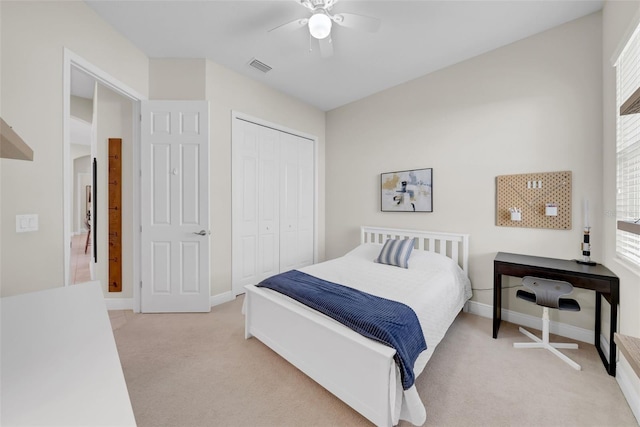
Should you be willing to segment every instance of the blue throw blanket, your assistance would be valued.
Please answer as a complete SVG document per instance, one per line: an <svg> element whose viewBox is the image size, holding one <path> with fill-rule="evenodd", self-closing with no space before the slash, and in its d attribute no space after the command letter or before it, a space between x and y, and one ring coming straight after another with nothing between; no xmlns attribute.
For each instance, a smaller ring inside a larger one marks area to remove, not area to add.
<svg viewBox="0 0 640 427"><path fill-rule="evenodd" d="M413 367L419 354L427 348L422 330L415 312L405 304L382 298L341 285L326 281L296 270L292 270L266 279L256 286L272 289L290 297L338 321L364 336L378 341L395 349L394 359L400 369L403 388L406 390L414 384L415 379Z"/></svg>

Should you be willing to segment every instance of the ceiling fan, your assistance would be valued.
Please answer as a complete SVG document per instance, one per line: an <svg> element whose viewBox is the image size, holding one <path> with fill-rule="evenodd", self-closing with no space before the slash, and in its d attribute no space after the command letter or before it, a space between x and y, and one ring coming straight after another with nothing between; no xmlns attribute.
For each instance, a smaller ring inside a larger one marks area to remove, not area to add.
<svg viewBox="0 0 640 427"><path fill-rule="evenodd" d="M346 27L371 32L376 32L380 26L380 20L376 18L350 13L342 13L332 14L331 9L339 0L294 0L299 4L310 10L312 14L307 18L299 18L281 25L269 30L269 32L278 31L292 31L306 26L308 27L311 41L311 37L318 40L320 47L321 56L328 57L333 54L333 49L331 37L331 29L333 23Z"/></svg>

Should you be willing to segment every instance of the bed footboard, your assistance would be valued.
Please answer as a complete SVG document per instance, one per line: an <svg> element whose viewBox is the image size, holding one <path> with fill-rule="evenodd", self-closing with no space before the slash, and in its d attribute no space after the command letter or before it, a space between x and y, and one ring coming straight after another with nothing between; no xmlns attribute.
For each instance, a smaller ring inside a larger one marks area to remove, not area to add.
<svg viewBox="0 0 640 427"><path fill-rule="evenodd" d="M305 308L276 298L271 292L247 284L245 299L245 338L255 337L347 404L378 426L392 426L392 406L395 402L396 372L393 357L396 350L363 337L355 332L347 329L331 319L310 312Z"/></svg>

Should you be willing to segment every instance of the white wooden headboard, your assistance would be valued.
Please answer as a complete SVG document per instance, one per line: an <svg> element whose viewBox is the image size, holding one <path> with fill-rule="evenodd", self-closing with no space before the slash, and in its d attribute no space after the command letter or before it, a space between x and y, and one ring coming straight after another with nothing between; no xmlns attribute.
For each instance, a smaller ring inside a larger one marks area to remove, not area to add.
<svg viewBox="0 0 640 427"><path fill-rule="evenodd" d="M451 233L416 230L410 230L379 227L361 226L361 243L383 243L390 238L416 238L416 245L414 249L436 252L455 260L465 273L469 274L468 267L469 234Z"/></svg>

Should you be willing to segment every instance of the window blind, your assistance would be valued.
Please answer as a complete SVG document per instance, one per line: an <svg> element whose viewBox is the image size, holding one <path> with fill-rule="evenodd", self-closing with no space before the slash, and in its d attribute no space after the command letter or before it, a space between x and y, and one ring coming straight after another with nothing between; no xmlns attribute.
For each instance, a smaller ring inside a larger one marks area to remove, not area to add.
<svg viewBox="0 0 640 427"><path fill-rule="evenodd" d="M617 85L617 190L616 216L618 220L634 221L640 218L640 114L620 115L620 107L640 85L640 25L634 32L616 63ZM616 242L616 251L619 256L640 266L640 235L617 229Z"/></svg>

